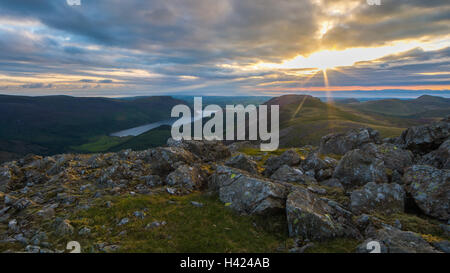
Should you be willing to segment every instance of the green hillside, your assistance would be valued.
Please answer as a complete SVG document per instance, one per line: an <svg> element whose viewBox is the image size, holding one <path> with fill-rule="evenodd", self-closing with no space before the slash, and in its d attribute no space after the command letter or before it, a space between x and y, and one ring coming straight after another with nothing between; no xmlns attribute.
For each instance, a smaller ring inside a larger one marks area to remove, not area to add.
<svg viewBox="0 0 450 273"><path fill-rule="evenodd" d="M314 97L305 95L288 95L272 99L265 104L269 105L274 104L280 104L280 146L285 147L307 145L316 145L320 142L320 138L326 134L345 131L352 128L371 127L379 131L382 137L387 137L398 136L407 127L419 124L426 121L418 119L382 115L377 113L362 111L352 105L344 105L329 103L325 103ZM442 112L440 116L445 116Z"/></svg>
<svg viewBox="0 0 450 273"><path fill-rule="evenodd" d="M431 118L435 117L439 118L450 114L450 99L433 96L425 95L415 99L407 100L393 99L377 100L358 103L353 103L346 105L349 107L367 113L375 113L377 114L401 117L420 118Z"/></svg>
<svg viewBox="0 0 450 273"><path fill-rule="evenodd" d="M128 100L101 98L79 98L64 96L25 97L0 95L0 144L0 149L3 153L22 155L29 153L42 154L46 155L71 151L70 147L77 146L91 142L96 138L109 135L110 133L169 118L173 106L184 102L167 96L139 98Z"/></svg>

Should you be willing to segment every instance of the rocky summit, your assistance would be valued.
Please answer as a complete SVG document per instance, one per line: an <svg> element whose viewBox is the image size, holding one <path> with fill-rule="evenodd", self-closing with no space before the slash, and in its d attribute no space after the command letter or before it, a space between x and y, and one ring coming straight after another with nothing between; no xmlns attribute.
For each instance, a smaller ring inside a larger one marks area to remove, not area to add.
<svg viewBox="0 0 450 273"><path fill-rule="evenodd" d="M33 252L38 253L67 252L66 244L71 241L78 241L83 252L370 252L369 242L378 241L381 252L448 252L450 221L450 174L449 163L450 123L448 118L432 124L409 128L398 138L381 140L377 131L370 128L362 128L323 137L319 147L305 146L263 153L251 145L233 143L229 147L219 141L168 141L167 145L142 151L124 150L116 153L96 154L65 154L46 157L32 155L0 165L0 252Z"/></svg>

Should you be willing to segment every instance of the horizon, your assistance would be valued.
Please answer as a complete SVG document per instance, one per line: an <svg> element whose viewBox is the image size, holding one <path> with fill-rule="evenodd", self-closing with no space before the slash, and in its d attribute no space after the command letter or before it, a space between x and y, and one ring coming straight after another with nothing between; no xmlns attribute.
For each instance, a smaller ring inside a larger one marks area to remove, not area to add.
<svg viewBox="0 0 450 273"><path fill-rule="evenodd" d="M391 97L393 90L415 93L448 95L450 88L450 34L448 30L450 3L444 0L428 1L405 1L381 0L380 5L366 0L340 0L262 1L247 1L227 0L213 3L200 0L188 2L154 0L143 3L139 1L98 1L82 0L79 6L64 0L17 0L0 2L0 93L11 95L56 95L118 97L168 95L188 95L271 96L324 92L330 97L336 96L336 92L380 92L379 97Z"/></svg>

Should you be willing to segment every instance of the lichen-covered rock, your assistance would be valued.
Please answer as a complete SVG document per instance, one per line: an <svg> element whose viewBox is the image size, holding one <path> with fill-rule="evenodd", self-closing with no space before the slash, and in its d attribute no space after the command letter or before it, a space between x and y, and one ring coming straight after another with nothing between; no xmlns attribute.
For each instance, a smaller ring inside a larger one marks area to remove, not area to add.
<svg viewBox="0 0 450 273"><path fill-rule="evenodd" d="M450 219L450 171L437 169L431 166L423 165L415 165L407 169L403 177L403 181L406 187L406 191L410 194L420 209L427 215L446 221Z"/></svg>
<svg viewBox="0 0 450 273"><path fill-rule="evenodd" d="M209 183L209 187L211 190L218 191L220 200L232 209L244 214L264 214L283 210L285 207L288 190L286 186L279 183L274 183L265 179L251 176L250 174L234 168L223 166L218 166Z"/></svg>
<svg viewBox="0 0 450 273"><path fill-rule="evenodd" d="M147 152L145 156L145 160L151 164L151 169L158 173L166 174L176 169L180 165L185 164L189 164L197 162L197 157L190 152L182 148L176 147L157 147L159 148L152 149Z"/></svg>
<svg viewBox="0 0 450 273"><path fill-rule="evenodd" d="M202 160L207 162L221 160L231 156L229 149L220 141L205 141L185 140L177 141L169 138L167 142L169 147L173 147L182 148L190 152L198 157Z"/></svg>
<svg viewBox="0 0 450 273"><path fill-rule="evenodd" d="M404 131L401 136L401 140L405 148L419 154L425 154L430 152L436 149L446 140L450 137L450 122L448 119L444 119L444 120L430 124L418 126L411 127Z"/></svg>
<svg viewBox="0 0 450 273"><path fill-rule="evenodd" d="M341 207L334 201L323 199L306 189L299 188L292 191L287 198L286 207L289 235L292 237L297 237L303 240L323 240L341 236L358 237L359 233L353 225L351 218L352 214Z"/></svg>
<svg viewBox="0 0 450 273"><path fill-rule="evenodd" d="M167 176L166 180L166 184L173 187L177 187L186 190L190 191L196 189L200 189L203 185L204 179L197 167L186 165L182 165Z"/></svg>
<svg viewBox="0 0 450 273"><path fill-rule="evenodd" d="M258 173L257 164L247 156L244 154L240 153L232 157L225 162L225 165L235 168L241 169L253 174L257 174Z"/></svg>
<svg viewBox="0 0 450 273"><path fill-rule="evenodd" d="M264 175L269 176L273 174L277 169L284 165L292 166L296 165L300 163L301 159L297 152L291 149L286 151L279 156L272 156L267 159L265 163L265 169L263 173Z"/></svg>
<svg viewBox="0 0 450 273"><path fill-rule="evenodd" d="M365 149L373 149L373 153L375 153L377 157L383 160L384 164L387 169L392 171L396 171L403 174L405 168L411 166L413 163L414 156L411 151L406 150L402 149L397 145L385 143L381 145L367 145Z"/></svg>
<svg viewBox="0 0 450 273"><path fill-rule="evenodd" d="M423 165L430 165L437 168L442 169L450 169L450 139L449 139L440 145L438 149L431 152L425 155L419 160L418 164Z"/></svg>
<svg viewBox="0 0 450 273"><path fill-rule="evenodd" d="M332 158L325 156L321 157L318 153L309 153L306 159L301 164L302 168L306 171L314 171L314 176L318 181L322 181L331 178L332 174L333 174L334 170L338 163L338 161Z"/></svg>
<svg viewBox="0 0 450 273"><path fill-rule="evenodd" d="M289 165L283 165L276 171L272 174L270 178L273 180L276 180L286 182L304 184L314 184L316 183L315 179L304 174L300 169L288 166Z"/></svg>
<svg viewBox="0 0 450 273"><path fill-rule="evenodd" d="M405 192L402 186L395 184L378 184L371 182L363 186L361 189L353 191L351 195L351 201L350 208L353 213L357 214L379 212L387 214L398 213L404 211Z"/></svg>
<svg viewBox="0 0 450 273"><path fill-rule="evenodd" d="M346 190L357 188L369 182L384 183L388 183L388 177L386 173L386 168L383 161L370 151L359 149L355 149L345 154L345 155L340 161L333 174L333 177L339 180Z"/></svg>
<svg viewBox="0 0 450 273"><path fill-rule="evenodd" d="M357 248L356 252L361 253L369 253L375 249L371 248L369 243L373 241L379 243L380 246L379 253L438 253L439 251L435 250L432 246L419 235L413 232L407 231L402 231L393 227L386 226L382 229L377 230L374 237L368 239L360 245Z"/></svg>
<svg viewBox="0 0 450 273"><path fill-rule="evenodd" d="M323 186L334 188L336 188L344 190L344 188L338 179L332 178L325 180L320 182L320 185Z"/></svg>
<svg viewBox="0 0 450 273"><path fill-rule="evenodd" d="M374 143L378 144L382 142L377 131L370 128L361 128L359 129L354 129L350 130L345 133L330 134L326 136L322 137L319 149L319 153L324 154L332 154L343 155L348 152L355 149L361 148L365 144L370 143Z"/></svg>

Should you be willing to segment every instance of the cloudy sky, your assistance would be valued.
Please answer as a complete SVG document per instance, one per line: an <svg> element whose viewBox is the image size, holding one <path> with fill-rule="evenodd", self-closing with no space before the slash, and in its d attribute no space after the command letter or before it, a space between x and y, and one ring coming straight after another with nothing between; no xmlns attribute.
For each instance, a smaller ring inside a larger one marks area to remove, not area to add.
<svg viewBox="0 0 450 273"><path fill-rule="evenodd" d="M36 95L49 94L64 94L84 96L125 96L171 94L224 95L272 95L310 91L401 90L426 90L435 91L450 90L450 0L381 0L381 5L369 5L367 0L120 0L81 0L81 6L70 6L66 0L0 0L0 93Z"/></svg>

